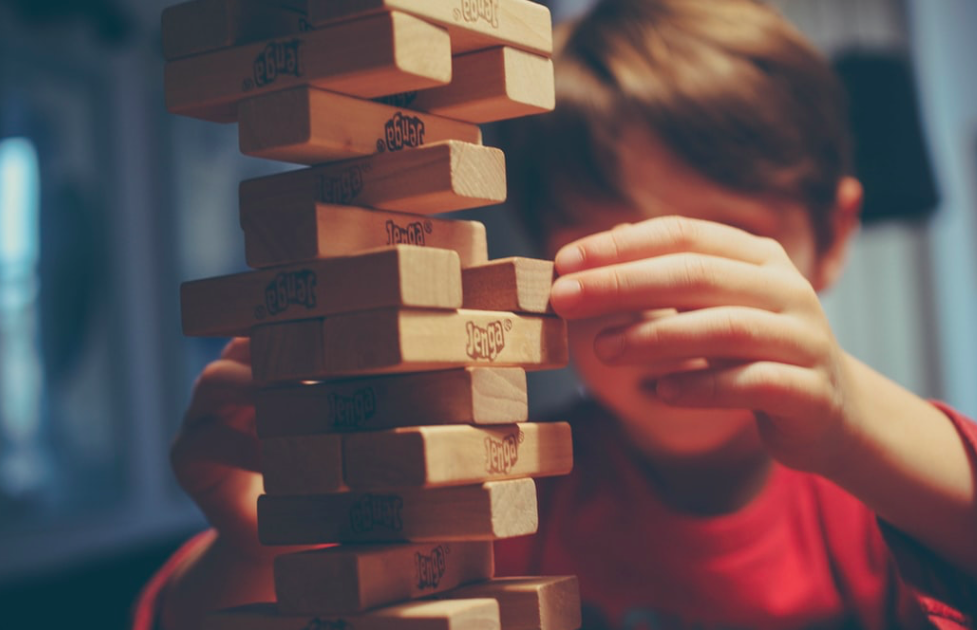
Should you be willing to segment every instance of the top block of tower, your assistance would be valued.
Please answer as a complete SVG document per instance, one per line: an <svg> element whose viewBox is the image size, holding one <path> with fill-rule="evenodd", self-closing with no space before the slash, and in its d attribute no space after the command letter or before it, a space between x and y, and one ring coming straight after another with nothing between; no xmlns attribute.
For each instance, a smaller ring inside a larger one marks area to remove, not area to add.
<svg viewBox="0 0 977 630"><path fill-rule="evenodd" d="M448 33L444 29L403 13L394 12L380 14L314 31L309 31L167 62L164 75L166 103L169 112L217 122L236 121L238 103L255 96L304 85L311 85L353 96L372 98L447 84L451 78L451 53Z"/></svg>
<svg viewBox="0 0 977 630"><path fill-rule="evenodd" d="M548 56L553 52L550 9L530 0L309 0L308 22L317 27L322 25L384 11L402 11L447 28L451 37L452 52L459 53L502 45L507 45Z"/></svg>
<svg viewBox="0 0 977 630"><path fill-rule="evenodd" d="M305 17L307 5L306 0L189 0L164 9L161 21L161 34L164 59L171 60L204 53L220 49L288 35L306 29Z"/></svg>

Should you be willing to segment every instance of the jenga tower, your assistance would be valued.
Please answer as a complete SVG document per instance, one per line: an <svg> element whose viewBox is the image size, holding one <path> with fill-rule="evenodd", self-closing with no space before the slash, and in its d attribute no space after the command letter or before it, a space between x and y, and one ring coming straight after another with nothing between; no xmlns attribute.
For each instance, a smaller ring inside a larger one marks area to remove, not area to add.
<svg viewBox="0 0 977 630"><path fill-rule="evenodd" d="M181 292L184 332L191 336L250 336L254 378L261 388L255 405L266 493L258 500L259 536L264 545L338 545L279 556L274 566L277 602L223 611L209 618L211 630L441 629L574 630L581 625L578 589L575 577L494 578L493 540L535 533L538 520L534 477L567 474L573 464L569 425L527 423L526 369L560 368L567 361L566 324L548 311L552 262L520 258L489 261L484 225L428 215L499 203L506 197L503 152L481 145L480 123L539 113L554 108L550 11L529 0L194 0L167 9L162 16L168 110L217 122L237 122L243 153L310 166L241 183L240 218L251 272L184 283Z"/></svg>

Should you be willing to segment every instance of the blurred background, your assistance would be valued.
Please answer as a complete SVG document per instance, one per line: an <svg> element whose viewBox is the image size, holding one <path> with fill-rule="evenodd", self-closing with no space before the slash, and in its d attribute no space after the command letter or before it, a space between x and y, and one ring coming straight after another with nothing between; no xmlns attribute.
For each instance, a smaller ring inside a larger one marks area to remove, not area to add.
<svg viewBox="0 0 977 630"><path fill-rule="evenodd" d="M170 473L166 454L197 373L222 348L223 340L183 339L179 323L178 283L244 269L243 242L237 219L238 181L283 168L239 155L235 128L169 116L164 109L159 19L166 0L0 0L0 595L1 627L53 626L69 619L80 627L126 628L130 603L149 575L187 535L205 526L200 515L181 494ZM776 0L776 4L830 56L850 89L860 171L867 188L866 220L844 281L824 299L838 337L849 351L919 394L942 399L977 418L977 109L977 3L972 0ZM488 225L492 257L534 253L504 208L463 213ZM531 407L540 412L574 395L573 375L565 371L532 377ZM584 11L590 0L550 0L556 19Z"/></svg>

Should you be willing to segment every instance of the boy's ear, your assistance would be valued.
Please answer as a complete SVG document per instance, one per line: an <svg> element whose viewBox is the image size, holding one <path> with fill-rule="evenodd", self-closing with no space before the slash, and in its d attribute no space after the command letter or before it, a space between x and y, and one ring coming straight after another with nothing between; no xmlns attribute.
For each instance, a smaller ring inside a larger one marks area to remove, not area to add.
<svg viewBox="0 0 977 630"><path fill-rule="evenodd" d="M840 276L845 264L850 243L857 230L864 197L864 190L859 180L849 175L840 180L837 188L835 205L831 212L830 223L832 234L831 246L820 254L814 288L819 292L832 286Z"/></svg>

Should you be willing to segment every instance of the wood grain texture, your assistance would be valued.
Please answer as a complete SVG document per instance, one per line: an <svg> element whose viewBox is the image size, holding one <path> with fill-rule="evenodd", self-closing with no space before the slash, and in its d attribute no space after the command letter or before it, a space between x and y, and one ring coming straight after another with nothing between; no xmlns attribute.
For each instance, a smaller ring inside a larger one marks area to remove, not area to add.
<svg viewBox="0 0 977 630"><path fill-rule="evenodd" d="M430 542L501 539L535 533L538 523L535 483L530 478L466 486L419 490L406 490L377 493L353 493L299 496L262 495L258 501L258 533L261 543L267 545L294 545L367 542L395 542L399 541Z"/></svg>
<svg viewBox="0 0 977 630"><path fill-rule="evenodd" d="M317 26L340 20L363 16L379 11L402 11L446 27L451 35L453 52L464 52L504 44L547 55L553 53L552 32L550 11L544 6L528 0L491 0L475 2L460 0L309 0L309 22Z"/></svg>
<svg viewBox="0 0 977 630"><path fill-rule="evenodd" d="M553 63L549 58L507 47L501 47L455 56L453 60L453 81L445 86L384 97L381 101L460 120L476 123L485 123L553 111L555 104L555 85Z"/></svg>
<svg viewBox="0 0 977 630"><path fill-rule="evenodd" d="M528 406L525 371L519 368L469 368L463 369L346 380L308 385L261 389L254 396L258 437L280 437L335 432L385 429L406 426L453 424L506 424L526 421L528 414Z"/></svg>
<svg viewBox="0 0 977 630"><path fill-rule="evenodd" d="M502 630L577 630L582 626L579 586L576 576L551 576L547 577L506 577L461 587L438 596L447 600L489 597L499 602Z"/></svg>
<svg viewBox="0 0 977 630"><path fill-rule="evenodd" d="M268 438L260 441L260 453L265 492L269 494L286 494L291 487L300 485L310 493L317 494L344 492L349 490L344 481L341 435L318 435L301 439L285 438Z"/></svg>
<svg viewBox="0 0 977 630"><path fill-rule="evenodd" d="M411 602L341 617L324 615L292 615L280 613L276 603L259 603L218 611L209 615L205 622L204 630L500 630L498 603L493 598Z"/></svg>
<svg viewBox="0 0 977 630"><path fill-rule="evenodd" d="M493 310L532 313L545 313L552 312L549 302L550 291L555 278L553 261L519 257L512 257L492 261L463 270L462 275L464 309Z"/></svg>
<svg viewBox="0 0 977 630"><path fill-rule="evenodd" d="M161 24L161 35L163 55L166 61L297 33L307 29L305 1L291 0L191 0L165 8L162 13Z"/></svg>
<svg viewBox="0 0 977 630"><path fill-rule="evenodd" d="M523 423L515 425L411 427L379 432L345 434L343 442L343 451L346 485L357 490L382 490L392 488L434 487L471 484L494 480L563 475L571 471L573 462L570 426L566 423Z"/></svg>
<svg viewBox="0 0 977 630"><path fill-rule="evenodd" d="M240 208L243 225L251 212L269 211L294 204L314 201L331 204L351 205L427 215L502 203L506 197L506 186L504 154L496 148L453 141L432 144L409 151L393 152L312 167L243 181L239 189Z"/></svg>
<svg viewBox="0 0 977 630"><path fill-rule="evenodd" d="M254 329L251 336L252 367L255 380L261 384L292 381L296 382L373 374L430 371L466 367L522 367L526 369L553 369L565 366L568 360L565 322L555 317L522 315L493 311L441 311L414 309L377 309L315 320L308 320L263 326Z"/></svg>
<svg viewBox="0 0 977 630"><path fill-rule="evenodd" d="M444 219L347 206L317 203L310 199L277 207L263 206L241 216L245 240L246 263L253 268L263 268L352 254L379 247L402 244L453 250L457 252L462 268L488 262L487 236L484 224L474 221Z"/></svg>
<svg viewBox="0 0 977 630"><path fill-rule="evenodd" d="M410 600L445 591L463 584L491 578L494 570L492 541L469 541L465 542L383 545L349 545L277 556L274 563L275 586L279 610L285 613L310 614L346 614Z"/></svg>
<svg viewBox="0 0 977 630"><path fill-rule="evenodd" d="M250 156L309 165L380 153L407 150L438 141L454 140L481 145L482 138L479 126L432 114L413 112L392 106L309 87L302 87L270 93L242 101L238 111L239 144L241 152Z"/></svg>
<svg viewBox="0 0 977 630"><path fill-rule="evenodd" d="M238 103L244 99L302 85L311 85L350 95L371 98L449 83L451 76L450 47L447 32L440 28L402 13L382 13L375 16L330 27L172 61L166 64L164 76L166 102L169 112L220 122L236 121Z"/></svg>
<svg viewBox="0 0 977 630"><path fill-rule="evenodd" d="M388 306L455 309L461 305L462 295L460 263L455 251L399 245L348 256L325 259L284 267L187 282L181 286L181 302L183 333L189 336L246 336L253 327L270 323L305 319Z"/></svg>

